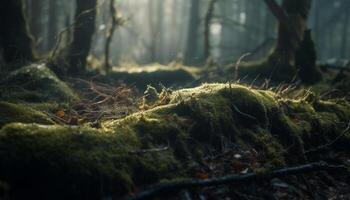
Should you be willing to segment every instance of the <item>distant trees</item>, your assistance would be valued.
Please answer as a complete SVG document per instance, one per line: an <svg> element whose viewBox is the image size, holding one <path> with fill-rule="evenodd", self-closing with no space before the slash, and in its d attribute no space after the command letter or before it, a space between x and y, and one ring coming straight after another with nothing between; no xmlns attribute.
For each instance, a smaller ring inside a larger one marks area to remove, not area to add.
<svg viewBox="0 0 350 200"><path fill-rule="evenodd" d="M29 33L27 27L23 11L22 9L23 5L21 0L5 0L0 3L0 22L1 26L0 33L0 48L2 48L4 61L8 63L12 63L32 61L34 57L32 50L32 41Z"/></svg>
<svg viewBox="0 0 350 200"><path fill-rule="evenodd" d="M347 51L348 37L350 35L349 31L349 27L348 27L350 20L350 1L343 1L346 12L344 12L343 27L342 33L341 48L341 54L342 58L346 58L350 55L347 55Z"/></svg>
<svg viewBox="0 0 350 200"><path fill-rule="evenodd" d="M58 9L59 9L58 5L58 1L49 1L48 9L49 11L48 30L48 34L47 49L51 49L55 46L57 38L58 32L58 26L57 24L59 23L58 19Z"/></svg>
<svg viewBox="0 0 350 200"><path fill-rule="evenodd" d="M105 61L104 65L105 71L106 72L108 73L111 69L110 58L110 47L113 37L116 27L119 25L117 13L117 10L114 4L115 4L115 2L114 0L110 0L109 3L109 10L111 17L111 22L107 28L106 38L105 49Z"/></svg>
<svg viewBox="0 0 350 200"><path fill-rule="evenodd" d="M164 0L150 0L148 4L148 14L150 38L149 46L150 56L150 62L157 62L157 60L162 56L159 56L159 51L161 51L162 39L163 35L162 34L163 24L164 18L163 13L164 15Z"/></svg>
<svg viewBox="0 0 350 200"><path fill-rule="evenodd" d="M85 70L87 59L91 48L92 38L95 31L95 24L96 12L97 0L77 0L76 5L75 22L73 34L73 40L69 48L68 57L68 62L69 66L68 73L74 76L79 74Z"/></svg>
<svg viewBox="0 0 350 200"><path fill-rule="evenodd" d="M201 21L200 16L200 0L191 0L191 3L189 11L189 19L188 30L186 46L185 52L185 56L184 60L185 64L189 64L189 65L193 64L197 61L198 63L198 51L197 53L198 47L198 42L199 30Z"/></svg>

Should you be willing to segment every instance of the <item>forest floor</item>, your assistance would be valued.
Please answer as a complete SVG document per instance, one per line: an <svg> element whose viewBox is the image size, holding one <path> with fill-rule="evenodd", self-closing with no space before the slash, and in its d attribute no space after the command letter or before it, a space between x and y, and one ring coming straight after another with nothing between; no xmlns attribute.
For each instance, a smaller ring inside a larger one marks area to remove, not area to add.
<svg viewBox="0 0 350 200"><path fill-rule="evenodd" d="M33 64L12 72L1 81L0 93L0 198L9 199L105 199L127 197L131 199L350 199L350 151L350 126L349 73L337 73L324 68L324 82L308 87L297 84L268 84L264 81L254 79L231 83L232 75L213 68L207 68L203 71L191 67L151 65L143 68L121 69L106 76L95 76L85 79L69 79L62 81L44 64Z"/></svg>

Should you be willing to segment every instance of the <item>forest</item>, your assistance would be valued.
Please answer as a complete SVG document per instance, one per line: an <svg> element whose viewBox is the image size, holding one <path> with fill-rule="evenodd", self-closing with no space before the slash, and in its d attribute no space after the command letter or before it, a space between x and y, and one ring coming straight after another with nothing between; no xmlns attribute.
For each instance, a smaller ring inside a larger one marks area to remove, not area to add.
<svg viewBox="0 0 350 200"><path fill-rule="evenodd" d="M36 199L133 200L281 200L350 200L350 0L2 0L0 6L0 200Z"/></svg>

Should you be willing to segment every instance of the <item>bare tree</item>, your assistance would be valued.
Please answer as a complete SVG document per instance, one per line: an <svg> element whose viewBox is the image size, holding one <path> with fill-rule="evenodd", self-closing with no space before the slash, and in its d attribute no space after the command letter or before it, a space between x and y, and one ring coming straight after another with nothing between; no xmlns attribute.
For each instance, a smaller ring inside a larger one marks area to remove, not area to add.
<svg viewBox="0 0 350 200"><path fill-rule="evenodd" d="M110 58L110 47L113 37L118 21L117 16L117 11L114 4L115 2L114 0L110 0L109 11L112 19L110 24L108 28L107 26L107 31L105 47L105 64L104 62L105 68L105 72L108 73L111 69L111 64L109 60Z"/></svg>
<svg viewBox="0 0 350 200"><path fill-rule="evenodd" d="M77 0L75 18L76 22L74 27L73 40L70 46L68 57L69 68L68 71L73 76L77 75L85 70L86 64L86 60L90 51L92 39L93 35L95 31L95 24L96 12L97 0Z"/></svg>
<svg viewBox="0 0 350 200"><path fill-rule="evenodd" d="M204 25L205 25L204 30L204 59L208 59L210 56L210 52L211 48L210 45L210 31L211 21L213 17L214 13L215 5L217 1L218 0L210 0L209 3L208 8L206 13Z"/></svg>

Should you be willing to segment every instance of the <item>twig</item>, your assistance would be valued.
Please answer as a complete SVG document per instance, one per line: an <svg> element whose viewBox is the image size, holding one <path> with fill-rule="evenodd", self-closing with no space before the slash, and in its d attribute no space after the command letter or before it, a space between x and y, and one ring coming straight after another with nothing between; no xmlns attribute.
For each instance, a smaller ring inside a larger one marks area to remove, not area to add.
<svg viewBox="0 0 350 200"><path fill-rule="evenodd" d="M45 111L42 112L47 115L49 116L47 117L49 117L55 122L61 125L64 125L69 124L69 121L66 120L56 116L56 115L50 113Z"/></svg>
<svg viewBox="0 0 350 200"><path fill-rule="evenodd" d="M313 149L311 149L307 151L305 151L305 154L308 154L318 152L333 145L335 143L342 137L346 134L347 134L350 129L350 121L349 121L347 126L345 130L343 130L343 132L335 138L335 139L328 143L317 147Z"/></svg>
<svg viewBox="0 0 350 200"><path fill-rule="evenodd" d="M244 116L253 120L256 120L257 122L257 118L253 116L243 112L239 110L239 108L235 105L233 105L234 110L240 114Z"/></svg>
<svg viewBox="0 0 350 200"><path fill-rule="evenodd" d="M234 80L237 80L238 78L238 72L240 64L243 59L251 54L252 53L247 53L245 54L240 57L239 58L236 63L235 65Z"/></svg>
<svg viewBox="0 0 350 200"><path fill-rule="evenodd" d="M165 146L167 147L157 148L149 149L145 149L137 151L130 151L129 153L139 154L146 153L151 153L165 151L169 150L169 146Z"/></svg>
<svg viewBox="0 0 350 200"><path fill-rule="evenodd" d="M338 166L330 165L322 161L318 162L308 164L285 168L262 174L253 173L249 173L244 175L230 175L218 178L214 178L205 180L199 180L193 179L181 181L165 184L159 184L155 186L132 197L127 198L127 200L138 200L151 199L159 195L163 194L167 192L177 192L181 190L190 188L195 187L203 187L219 185L228 184L238 184L249 183L258 180L268 180L277 177L283 177L291 175L303 174L318 171L337 171L342 170L347 171L346 167L340 165Z"/></svg>

